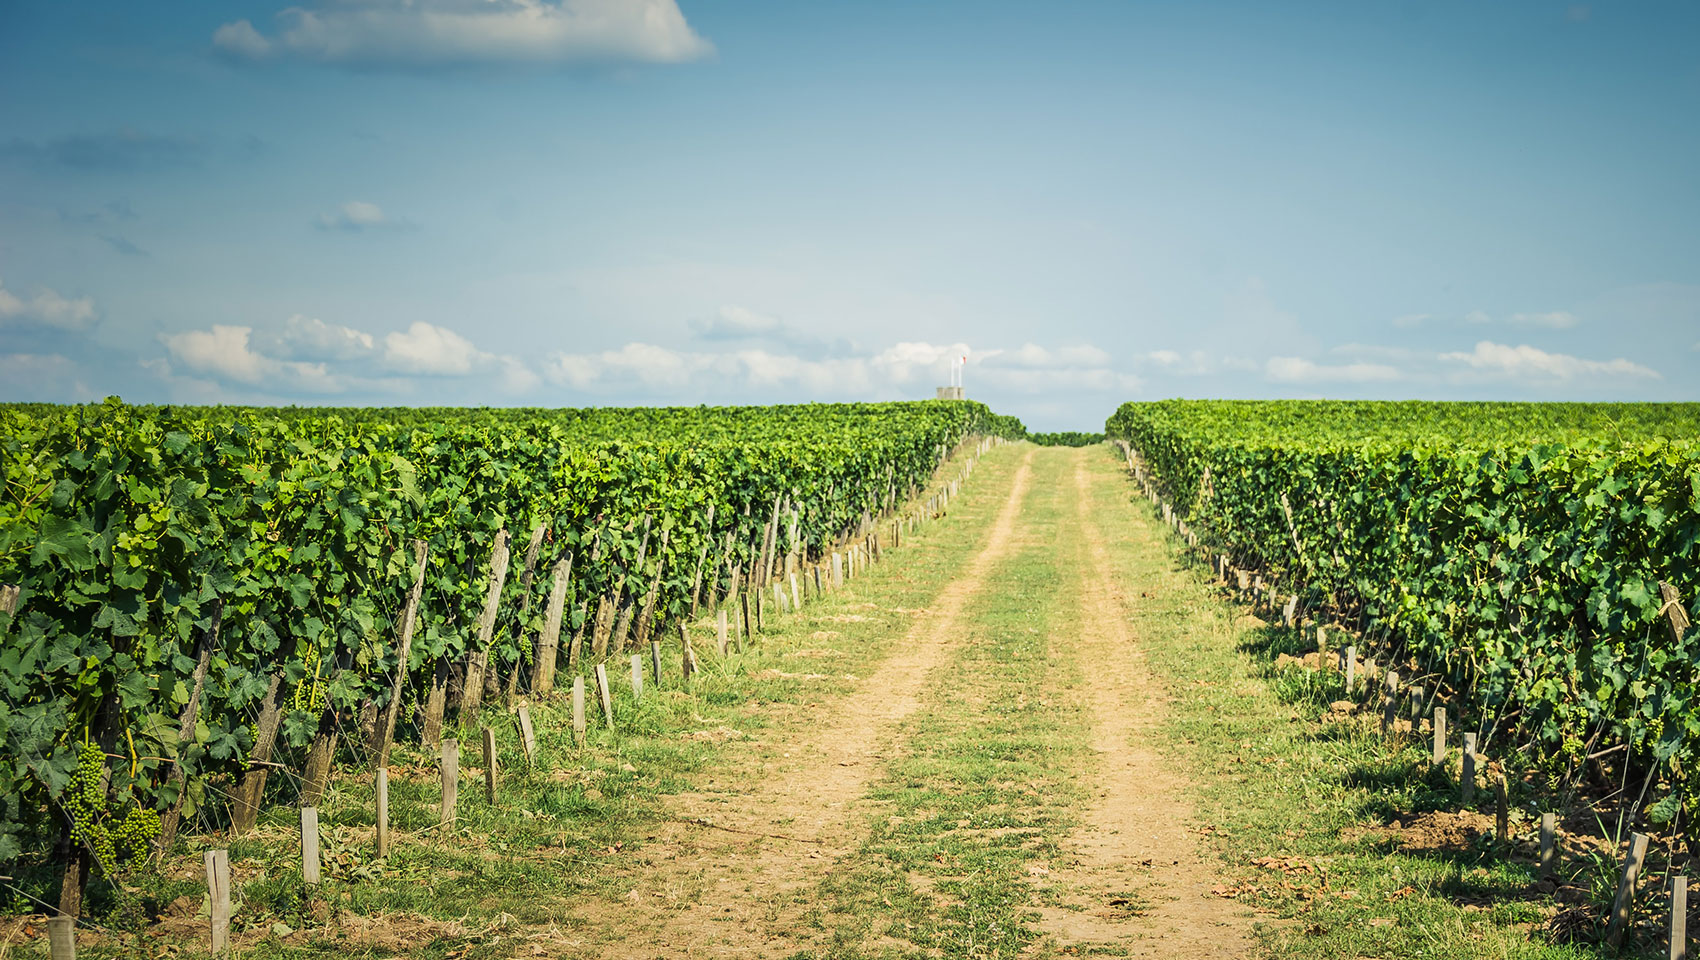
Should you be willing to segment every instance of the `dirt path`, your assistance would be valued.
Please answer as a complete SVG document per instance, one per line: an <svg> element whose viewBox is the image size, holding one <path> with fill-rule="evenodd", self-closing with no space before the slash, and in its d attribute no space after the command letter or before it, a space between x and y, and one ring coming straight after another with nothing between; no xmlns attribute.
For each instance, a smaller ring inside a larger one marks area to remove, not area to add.
<svg viewBox="0 0 1700 960"><path fill-rule="evenodd" d="M1076 649L1085 671L1093 721L1092 748L1098 755L1095 800L1069 842L1078 862L1059 877L1076 910L1045 909L1043 927L1059 947L1107 945L1134 957L1221 958L1244 956L1250 949L1245 914L1231 902L1209 892L1217 881L1213 863L1189 825L1188 780L1154 745L1167 696L1150 670L1129 624L1121 586L1105 573L1110 567L1105 538L1093 521L1093 478L1085 459L1098 451L1074 451L1075 522L1068 531L1079 544L1081 630Z"/></svg>
<svg viewBox="0 0 1700 960"><path fill-rule="evenodd" d="M607 957L784 957L796 952L795 923L807 905L796 902L843 856L857 849L864 819L852 813L893 747L888 741L895 726L918 709L930 675L963 639L959 621L992 570L1007 555L1030 483L1033 451L1028 452L1014 475L1010 490L979 552L916 618L889 658L861 683L861 690L836 704L807 740L792 745L783 756L790 764L751 784L735 806L699 795L681 794L676 806L680 819L706 818L715 828L686 824L655 840L649 869L627 904L587 908L586 918L609 935L597 938L593 955Z"/></svg>

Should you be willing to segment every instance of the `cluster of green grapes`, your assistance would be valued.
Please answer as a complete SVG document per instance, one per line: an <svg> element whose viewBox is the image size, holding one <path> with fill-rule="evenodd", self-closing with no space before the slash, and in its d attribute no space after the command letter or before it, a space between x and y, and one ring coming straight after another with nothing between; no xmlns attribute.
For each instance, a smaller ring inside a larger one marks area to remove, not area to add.
<svg viewBox="0 0 1700 960"><path fill-rule="evenodd" d="M109 826L105 821L110 819L105 796L105 756L98 746L85 739L79 755L79 764L63 794L63 803L73 822L76 835L88 846L103 869L115 873L121 861L135 862L142 859L160 834L160 818L157 811L136 805L122 819Z"/></svg>
<svg viewBox="0 0 1700 960"><path fill-rule="evenodd" d="M1664 717L1660 715L1649 720L1645 723L1640 740L1643 747L1650 747L1658 743L1664 730Z"/></svg>
<svg viewBox="0 0 1700 960"><path fill-rule="evenodd" d="M291 694L291 709L316 712L323 708L324 694L321 684L321 675L322 660L317 647L308 646L303 654L302 661L304 667L311 669L312 675L311 681L299 684Z"/></svg>
<svg viewBox="0 0 1700 960"><path fill-rule="evenodd" d="M113 841L123 853L127 863L141 862L160 835L160 817L157 811L135 804L122 820L110 829Z"/></svg>

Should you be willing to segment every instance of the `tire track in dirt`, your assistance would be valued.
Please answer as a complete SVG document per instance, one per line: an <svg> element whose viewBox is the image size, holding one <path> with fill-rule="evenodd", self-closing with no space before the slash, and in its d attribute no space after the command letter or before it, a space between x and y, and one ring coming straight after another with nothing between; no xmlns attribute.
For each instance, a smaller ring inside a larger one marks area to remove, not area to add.
<svg viewBox="0 0 1700 960"><path fill-rule="evenodd" d="M1092 747L1100 759L1094 775L1094 800L1067 844L1079 863L1057 873L1073 910L1043 908L1042 929L1060 946L1108 943L1134 957L1225 958L1244 956L1252 948L1243 911L1209 891L1218 881L1210 859L1189 827L1188 778L1151 743L1159 735L1167 694L1149 668L1131 628L1124 599L1109 572L1110 554L1092 516L1091 478L1085 458L1095 451L1077 452L1073 478L1078 492L1075 531L1083 558L1080 591L1082 617L1078 648L1093 720Z"/></svg>
<svg viewBox="0 0 1700 960"><path fill-rule="evenodd" d="M624 903L587 906L582 918L611 931L590 953L604 957L784 957L800 948L796 922L808 906L793 904L798 894L814 886L844 856L857 851L863 838L860 817L852 818L853 809L894 749L886 742L895 726L918 709L930 675L963 639L960 622L968 604L982 591L993 568L1007 555L1031 480L1034 451L1029 449L1014 475L1009 493L981 547L958 576L943 587L860 690L832 707L832 717L802 744L791 746L792 766L763 782L754 783L735 806L686 793L676 799L676 815L682 819L705 818L728 831L685 825L657 836L657 843L677 845L676 857L660 861L640 881L641 891ZM804 843L749 834L778 834L812 842Z"/></svg>

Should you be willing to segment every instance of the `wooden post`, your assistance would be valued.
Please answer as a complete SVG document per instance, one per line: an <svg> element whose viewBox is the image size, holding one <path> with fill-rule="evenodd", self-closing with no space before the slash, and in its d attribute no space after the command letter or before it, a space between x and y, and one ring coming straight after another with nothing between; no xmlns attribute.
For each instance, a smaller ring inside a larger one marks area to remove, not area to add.
<svg viewBox="0 0 1700 960"><path fill-rule="evenodd" d="M595 680L599 698L606 724L612 730L614 723L611 696L604 663L597 663L594 669Z"/></svg>
<svg viewBox="0 0 1700 960"><path fill-rule="evenodd" d="M1496 832L1501 844L1509 843L1509 807L1508 784L1501 764L1493 763L1490 767L1490 773L1493 777L1493 786L1496 804Z"/></svg>
<svg viewBox="0 0 1700 960"><path fill-rule="evenodd" d="M716 627L716 637L719 656L727 656L728 648L728 627L726 613L723 609L717 612Z"/></svg>
<svg viewBox="0 0 1700 960"><path fill-rule="evenodd" d="M643 675L642 658L640 654L632 654L630 661L631 682L633 693L634 701L642 700L643 686Z"/></svg>
<svg viewBox="0 0 1700 960"><path fill-rule="evenodd" d="M53 916L47 920L49 943L49 953L51 960L75 960L76 954L75 925L77 919L67 916Z"/></svg>
<svg viewBox="0 0 1700 960"><path fill-rule="evenodd" d="M764 586L772 579L772 560L778 534L778 519L783 497L775 496L772 513L768 522L765 526L756 579L757 585Z"/></svg>
<svg viewBox="0 0 1700 960"><path fill-rule="evenodd" d="M1636 886L1644 860L1649 837L1645 834L1633 833L1627 859L1624 865L1607 930L1606 942L1614 949L1621 946L1631 916Z"/></svg>
<svg viewBox="0 0 1700 960"><path fill-rule="evenodd" d="M469 715L481 706L484 692L490 645L498 612L500 596L509 565L508 531L503 527L497 531L491 554L485 602L477 624L476 638L467 660L466 675L462 690L461 715Z"/></svg>
<svg viewBox="0 0 1700 960"><path fill-rule="evenodd" d="M727 570L727 589L722 603L730 602L739 592L741 572L741 565L736 562L733 553L734 536L732 532L728 531L725 536L722 552Z"/></svg>
<svg viewBox="0 0 1700 960"><path fill-rule="evenodd" d="M1556 832L1556 813L1548 811L1542 814L1540 829L1540 860L1539 871L1541 877L1552 877L1556 875L1558 855Z"/></svg>
<svg viewBox="0 0 1700 960"><path fill-rule="evenodd" d="M1672 878L1671 906L1668 942L1668 960L1688 960L1686 928L1687 896L1687 880L1685 876L1679 875Z"/></svg>
<svg viewBox="0 0 1700 960"><path fill-rule="evenodd" d="M632 602L620 608L611 637L607 651L616 657L626 650L627 639L630 634L634 617L634 610L639 601L635 596Z"/></svg>
<svg viewBox="0 0 1700 960"><path fill-rule="evenodd" d="M337 711L328 699L319 717L318 731L309 748L306 758L300 793L301 806L316 806L328 787L334 767L334 758L340 733Z"/></svg>
<svg viewBox="0 0 1700 960"><path fill-rule="evenodd" d="M1346 656L1345 683L1347 697L1350 698L1355 692L1356 671L1357 663L1357 648L1354 644L1347 647Z"/></svg>
<svg viewBox="0 0 1700 960"><path fill-rule="evenodd" d="M374 765L378 769L386 765L405 689L406 678L418 611L423 589L428 551L426 541L415 539L413 543L416 573L414 581L404 605L398 631L396 676L391 688L391 696L381 724Z"/></svg>
<svg viewBox="0 0 1700 960"><path fill-rule="evenodd" d="M656 553L656 569L640 608L633 641L640 649L647 644L653 624L655 607L658 601L660 588L667 559L666 551L670 543L671 529L664 529L659 547Z"/></svg>
<svg viewBox="0 0 1700 960"><path fill-rule="evenodd" d="M1299 598L1295 595L1291 595L1283 610L1283 626L1290 628L1294 626L1298 601Z"/></svg>
<svg viewBox="0 0 1700 960"><path fill-rule="evenodd" d="M531 689L534 696L545 696L552 690L556 668L559 637L563 621L565 597L570 580L572 558L570 554L555 564L552 575L551 591L548 603L544 628L539 640L537 660L531 683Z"/></svg>
<svg viewBox="0 0 1700 960"><path fill-rule="evenodd" d="M208 627L199 631L197 661L189 691L189 699L180 713L178 735L180 744L192 741L213 649L217 644L222 622L223 601L215 599ZM173 762L168 783L178 785L177 797L162 816L158 841L156 845L157 858L162 859L174 844L183 806L187 796L185 770L180 762ZM0 604L0 609L8 613L12 612Z"/></svg>
<svg viewBox="0 0 1700 960"><path fill-rule="evenodd" d="M568 643L566 654L567 669L575 668L579 658L583 655L583 639L586 632L594 627L588 596L579 597L576 605L578 625L574 629ZM594 572L600 559L602 548L602 530L598 529L593 537L589 568Z"/></svg>
<svg viewBox="0 0 1700 960"><path fill-rule="evenodd" d="M532 600L532 586L542 541L548 530L546 524L540 523L533 530L523 562L520 583L521 606L520 615L523 624L528 616ZM518 690L519 677L524 663L524 655L516 655L504 691L504 704L511 704Z"/></svg>
<svg viewBox="0 0 1700 960"><path fill-rule="evenodd" d="M711 503L704 524L705 534L696 565L691 589L689 615L694 617L698 609L703 570L707 554L712 538L711 532L715 515L716 504Z"/></svg>
<svg viewBox="0 0 1700 960"><path fill-rule="evenodd" d="M300 811L300 841L302 860L302 878L304 883L317 884L321 881L319 847L319 827L317 809L312 807L303 807Z"/></svg>
<svg viewBox="0 0 1700 960"><path fill-rule="evenodd" d="M458 740L450 737L442 741L440 757L441 783L440 823L447 824L452 823L456 818L456 808L458 793L459 755Z"/></svg>
<svg viewBox="0 0 1700 960"><path fill-rule="evenodd" d="M586 736L585 696L584 681L582 676L574 676L572 699L572 718L574 739L576 744L582 746Z"/></svg>
<svg viewBox="0 0 1700 960"><path fill-rule="evenodd" d="M685 624L681 621L679 625L679 631L682 649L682 670L684 678L687 682L698 670L698 665Z"/></svg>
<svg viewBox="0 0 1700 960"><path fill-rule="evenodd" d="M650 654L654 686L658 689L661 687L661 642L653 639L650 643Z"/></svg>
<svg viewBox="0 0 1700 960"><path fill-rule="evenodd" d="M284 715L283 702L288 693L283 685L285 674L281 668L272 675L262 702L256 727L254 748L250 751L250 764L238 787L232 811L232 836L239 836L254 827L264 792L271 757ZM294 655L298 645L296 636L291 631L272 655L278 663L288 662Z"/></svg>
<svg viewBox="0 0 1700 960"><path fill-rule="evenodd" d="M1410 714L1413 735L1417 734L1422 712L1424 697L1424 688L1418 684L1407 687L1410 700Z"/></svg>
<svg viewBox="0 0 1700 960"><path fill-rule="evenodd" d="M1683 635L1691 625L1687 612L1681 604L1680 595L1673 585L1660 581L1659 588L1662 604L1661 614L1665 620L1667 629L1673 642L1680 642Z"/></svg>
<svg viewBox="0 0 1700 960"><path fill-rule="evenodd" d="M634 609L642 602L634 593L631 604L622 603L625 583L635 577L641 577L642 568L648 553L652 522L651 515L645 514L644 533L633 566L620 580L614 597L618 615L613 633L605 652L620 655L624 653L627 639L634 617Z"/></svg>
<svg viewBox="0 0 1700 960"><path fill-rule="evenodd" d="M421 723L421 741L426 747L435 748L440 744L444 716L446 709L450 682L454 667L446 660L439 660L434 669Z"/></svg>
<svg viewBox="0 0 1700 960"><path fill-rule="evenodd" d="M1396 671L1388 670L1385 678L1384 695L1381 730L1384 737L1392 734L1397 703L1397 694L1398 676Z"/></svg>
<svg viewBox="0 0 1700 960"><path fill-rule="evenodd" d="M792 571L789 575L790 594L790 598L793 611L800 609L800 601L798 580L796 572Z"/></svg>
<svg viewBox="0 0 1700 960"><path fill-rule="evenodd" d="M536 740L534 727L528 706L522 705L517 710L516 717L520 735L520 742L528 764L535 764Z"/></svg>
<svg viewBox="0 0 1700 960"><path fill-rule="evenodd" d="M739 639L739 647L741 653L743 637L752 636L752 622L749 597L748 591L740 594L743 622L743 629Z"/></svg>
<svg viewBox="0 0 1700 960"><path fill-rule="evenodd" d="M1463 744L1461 764L1460 791L1461 802L1466 805L1472 803L1475 790L1475 777L1477 734L1467 731L1463 736Z"/></svg>
<svg viewBox="0 0 1700 960"><path fill-rule="evenodd" d="M484 759L487 801L493 804L496 800L498 779L497 765L498 761L493 730L490 726L484 726L482 730L483 759Z"/></svg>
<svg viewBox="0 0 1700 960"><path fill-rule="evenodd" d="M616 601L612 595L612 591L598 598L591 631L591 656L599 660L606 655L609 638L612 632Z"/></svg>
<svg viewBox="0 0 1700 960"><path fill-rule="evenodd" d="M387 857L389 850L389 805L387 768L381 768L376 771L375 778L376 810L376 856L381 859Z"/></svg>
<svg viewBox="0 0 1700 960"><path fill-rule="evenodd" d="M1447 750L1446 743L1446 713L1445 708L1436 706L1433 712L1433 733L1432 764L1440 767L1445 762Z"/></svg>
<svg viewBox="0 0 1700 960"><path fill-rule="evenodd" d="M831 556L830 569L831 573L830 582L833 589L842 589L844 582L844 563L842 554L834 550Z"/></svg>
<svg viewBox="0 0 1700 960"><path fill-rule="evenodd" d="M208 886L210 939L211 953L216 956L227 952L230 918L230 888L228 850L213 850L204 852L203 857Z"/></svg>

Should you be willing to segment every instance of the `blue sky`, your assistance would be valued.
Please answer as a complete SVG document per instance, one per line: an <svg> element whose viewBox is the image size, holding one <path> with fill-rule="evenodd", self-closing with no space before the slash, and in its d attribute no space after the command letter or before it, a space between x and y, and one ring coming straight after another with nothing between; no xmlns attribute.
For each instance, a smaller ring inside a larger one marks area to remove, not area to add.
<svg viewBox="0 0 1700 960"><path fill-rule="evenodd" d="M663 0L332 0L58 4L13 0L0 7L0 399L184 402L588 405L927 397L964 355L968 393L1039 428L1097 428L1120 401L1180 395L1696 400L1700 346L1700 6L1675 3L716 3Z"/></svg>

